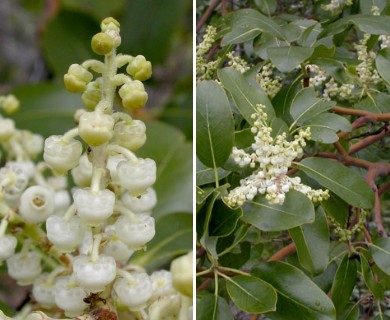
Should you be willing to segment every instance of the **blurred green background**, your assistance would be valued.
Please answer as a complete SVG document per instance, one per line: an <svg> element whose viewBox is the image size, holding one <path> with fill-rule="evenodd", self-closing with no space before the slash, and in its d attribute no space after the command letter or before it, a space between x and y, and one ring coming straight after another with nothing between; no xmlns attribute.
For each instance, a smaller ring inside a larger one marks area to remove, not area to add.
<svg viewBox="0 0 390 320"><path fill-rule="evenodd" d="M153 64L153 77L144 84L149 97L146 108L138 112L135 117L144 120L147 125L148 141L138 154L155 159L158 167L156 189L159 200L154 212L157 228L157 236L148 246L148 251L135 257L136 262L147 266L149 270L166 265L173 257L192 249L192 176L193 91L192 32L193 28L191 0L36 0L0 0L0 94L14 93L21 101L21 110L12 117L19 129L28 129L45 137L54 134L62 134L74 126L73 114L76 109L83 108L80 95L67 92L64 88L63 77L72 63L80 63L91 58L102 59L90 49L90 38L100 30L100 20L111 15L121 23L122 44L117 52L135 56L142 53ZM14 314L15 309L23 305L30 288L18 288L12 279L2 274L0 278L0 309L9 314ZM6 270L3 265L0 272Z"/></svg>

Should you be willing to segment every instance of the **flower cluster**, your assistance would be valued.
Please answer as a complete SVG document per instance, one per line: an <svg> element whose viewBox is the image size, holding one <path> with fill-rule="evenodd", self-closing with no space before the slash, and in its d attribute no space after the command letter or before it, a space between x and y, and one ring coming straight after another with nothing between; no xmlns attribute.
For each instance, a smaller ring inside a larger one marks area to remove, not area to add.
<svg viewBox="0 0 390 320"><path fill-rule="evenodd" d="M289 177L287 174L289 168L292 164L293 160L303 155L303 149L306 145L306 139L310 139L310 129L300 129L290 142L285 133L279 135L274 138L271 135L273 129L267 125L267 116L262 105L257 105L257 113L252 115L253 123L251 130L254 135L254 142L251 147L253 153L248 153L243 150L234 148L232 158L240 167L249 166L255 169L251 175L241 180L239 186L229 192L228 196L224 198L225 202L231 207L240 206L247 200L251 200L258 194L262 194L271 204L283 204L285 199L285 195L290 189L294 189L303 193L309 197L312 201L321 201L327 199L329 196L328 190L314 190L310 187L302 184L299 177Z"/></svg>
<svg viewBox="0 0 390 320"><path fill-rule="evenodd" d="M229 51L226 55L227 60L228 58L228 66L229 66L235 69L241 73L243 73L250 69L247 62L239 56L235 56L234 53L234 51L230 52Z"/></svg>
<svg viewBox="0 0 390 320"><path fill-rule="evenodd" d="M357 57L361 62L356 68L358 75L359 82L363 85L373 84L377 83L381 81L381 79L377 71L375 66L375 62L376 54L371 50L367 49L367 43L371 36L370 34L364 34L363 38L359 42L359 43L354 45L357 52Z"/></svg>
<svg viewBox="0 0 390 320"><path fill-rule="evenodd" d="M172 271L160 270L149 275L142 267L128 263L131 256L139 250L146 250L147 243L155 237L155 220L150 214L158 201L153 186L156 179L156 164L153 159L137 157L135 153L146 141L146 127L142 121L133 119L129 113L132 109L144 107L148 96L141 81L147 80L152 74L151 64L144 57L116 54L116 49L121 43L119 23L114 18L105 18L101 24L101 32L92 37L91 45L93 52L104 56L104 63L97 60L88 60L81 64L72 64L64 77L65 87L72 92L82 92L82 100L89 111L76 112L77 126L63 135L50 136L45 141L39 136L23 131L18 131L11 120L0 118L0 142L7 153L6 166L0 169L0 213L2 217L0 228L0 262L6 261L9 275L21 285L31 285L35 305L30 305L23 319L33 319L38 315L42 319L69 317L88 318L88 312L107 312L117 317L117 310L121 309L128 316L140 319L161 319L161 315L167 318L187 319L191 316L192 277L189 273L192 253L172 263ZM4 110L15 110L19 106L12 97L0 98ZM117 111L113 104L117 88L126 112ZM76 186L71 195L67 192L66 175L72 174ZM36 165L30 160L41 152L43 147L45 163ZM32 309L42 308L49 316L41 312L28 315ZM43 172L50 168L55 175L47 178ZM117 69L126 65L126 74L117 74ZM98 75L95 81L91 71ZM18 249L17 242L23 245Z"/></svg>
<svg viewBox="0 0 390 320"><path fill-rule="evenodd" d="M351 6L353 4L353 0L331 0L331 2L325 5L322 5L321 8L326 11L338 12L347 6Z"/></svg>
<svg viewBox="0 0 390 320"><path fill-rule="evenodd" d="M342 226L332 218L330 219L334 226L335 226L334 231L337 236L338 236L340 241L347 241L351 240L354 235L362 230L363 226L365 225L368 212L364 210L362 210L359 216L359 218L356 224L355 224L350 228Z"/></svg>
<svg viewBox="0 0 390 320"><path fill-rule="evenodd" d="M276 68L270 63L266 63L261 69L259 73L257 73L255 78L256 82L260 85L265 92L271 99L281 90L282 86L282 78L278 76L274 76L272 70Z"/></svg>
<svg viewBox="0 0 390 320"><path fill-rule="evenodd" d="M196 46L196 72L198 81L207 80L213 79L213 75L214 75L220 62L221 62L221 58L219 57L215 60L208 61L205 56L209 51L212 47L216 40L217 33L215 27L211 26L207 26L206 31L203 37L201 42Z"/></svg>

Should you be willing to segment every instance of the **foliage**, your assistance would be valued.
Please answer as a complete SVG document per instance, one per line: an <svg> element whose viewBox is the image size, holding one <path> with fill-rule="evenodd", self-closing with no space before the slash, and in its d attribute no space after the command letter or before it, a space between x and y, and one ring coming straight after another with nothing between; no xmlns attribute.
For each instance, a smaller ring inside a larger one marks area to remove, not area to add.
<svg viewBox="0 0 390 320"><path fill-rule="evenodd" d="M197 7L197 116L196 120L197 148L197 319L259 319L386 319L390 317L389 308L390 273L388 176L390 172L388 151L390 84L389 80L390 8L388 1L294 1L249 1L199 1Z"/></svg>

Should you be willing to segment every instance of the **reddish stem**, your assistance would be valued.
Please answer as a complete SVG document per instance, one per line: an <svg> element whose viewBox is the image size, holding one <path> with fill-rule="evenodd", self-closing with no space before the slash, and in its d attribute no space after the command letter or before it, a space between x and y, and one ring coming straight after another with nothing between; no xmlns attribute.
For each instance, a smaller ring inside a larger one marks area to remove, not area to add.
<svg viewBox="0 0 390 320"><path fill-rule="evenodd" d="M199 20L196 26L196 32L199 32L200 30L206 22L211 15L214 10L222 0L214 0L210 5L206 11L203 15Z"/></svg>
<svg viewBox="0 0 390 320"><path fill-rule="evenodd" d="M267 262L275 261L279 261L283 259L296 252L296 247L294 243L290 243L290 244L284 247L278 251L267 260Z"/></svg>

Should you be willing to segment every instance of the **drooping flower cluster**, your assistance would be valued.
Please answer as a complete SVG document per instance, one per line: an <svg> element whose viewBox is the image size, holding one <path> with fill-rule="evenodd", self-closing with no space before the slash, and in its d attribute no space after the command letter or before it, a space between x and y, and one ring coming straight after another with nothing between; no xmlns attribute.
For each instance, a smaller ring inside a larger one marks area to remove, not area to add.
<svg viewBox="0 0 390 320"><path fill-rule="evenodd" d="M215 60L208 61L205 56L209 51L215 43L217 34L216 32L216 28L212 26L207 26L206 30L201 42L196 46L196 70L197 80L200 81L205 80L209 80L213 79L213 77L221 60L220 56Z"/></svg>
<svg viewBox="0 0 390 320"><path fill-rule="evenodd" d="M380 82L381 78L378 73L375 66L375 61L376 55L374 51L368 49L367 43L371 36L370 34L364 34L363 38L359 42L359 43L354 45L357 52L357 58L362 62L355 68L358 74L358 78L359 82L363 85L374 84Z"/></svg>
<svg viewBox="0 0 390 320"><path fill-rule="evenodd" d="M278 76L273 75L273 69L275 69L275 67L270 63L266 63L261 69L259 73L257 73L255 78L256 82L260 85L265 92L271 99L281 90L282 86L282 78Z"/></svg>
<svg viewBox="0 0 390 320"><path fill-rule="evenodd" d="M152 187L156 179L156 164L153 159L137 157L135 153L146 141L146 127L142 121L132 119L129 112L133 109L143 107L148 97L142 82L150 77L152 72L151 65L144 57L116 54L116 48L120 45L119 24L114 18L105 18L101 24L101 31L92 38L91 46L94 52L104 56L104 63L97 60L88 60L81 64L72 64L64 78L67 89L72 92L82 92L82 99L89 111L78 111L76 115L78 125L63 135L51 136L44 141L44 163L36 165L30 160L42 151L43 139L30 133L16 130L12 120L0 118L4 123L0 135L0 142L7 153L7 165L0 169L0 262L6 261L9 275L21 285L33 285L32 290L35 305L24 313L41 308L48 316L43 313L32 313L24 319L32 319L36 316L46 319L69 317L80 319L89 319L88 312L96 312L96 308L110 314L113 320L117 315L118 306L130 317L159 320L162 313L168 318L176 318L180 313L185 320L191 315L192 277L188 277L186 267L173 267L172 272L165 270L156 271L150 275L143 268L129 263L130 257L137 251L146 249L147 244L155 235L155 222L151 214L157 202L156 193ZM118 112L113 104L117 88L126 112ZM72 174L76 186L69 196L65 176L68 172ZM0 98L5 110L15 110L15 100ZM56 176L46 178L43 174L49 167ZM126 74L117 74L117 69L126 65ZM9 224L13 225L12 234L6 234ZM17 242L23 243L22 248L16 252ZM90 70L99 75L94 81Z"/></svg>
<svg viewBox="0 0 390 320"><path fill-rule="evenodd" d="M227 60L228 58L228 66L229 66L235 69L241 73L243 73L250 69L247 62L242 58L240 56L234 55L234 51L230 52L229 51L226 55Z"/></svg>
<svg viewBox="0 0 390 320"><path fill-rule="evenodd" d="M338 12L347 6L351 6L353 4L353 0L331 0L330 3L321 6L322 9L326 11Z"/></svg>
<svg viewBox="0 0 390 320"><path fill-rule="evenodd" d="M303 193L309 197L312 201L321 201L327 199L329 196L328 190L314 190L310 187L302 184L299 177L289 177L287 173L292 164L293 160L303 155L303 149L306 145L306 139L310 139L310 129L301 130L294 136L292 141L288 141L286 133L281 134L273 138L271 135L273 129L267 125L267 114L265 113L263 105L257 105L257 113L252 115L253 123L251 130L254 135L254 142L251 147L252 152L250 153L240 149L234 148L232 158L240 167L249 166L255 169L251 175L241 180L239 186L230 191L224 200L230 207L241 206L246 201L251 200L258 194L263 195L271 204L283 204L286 194L290 189L294 189Z"/></svg>

